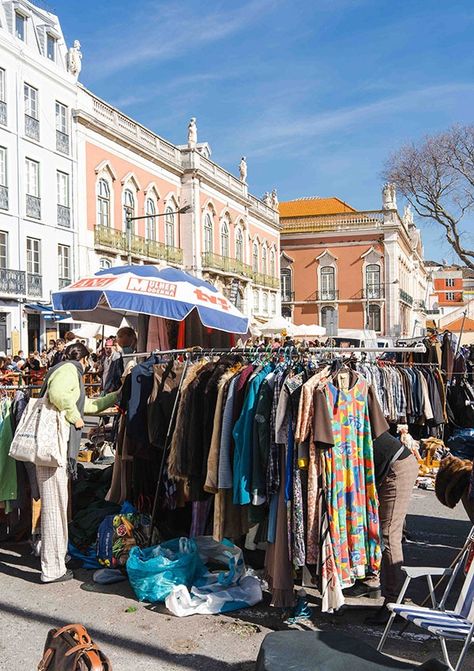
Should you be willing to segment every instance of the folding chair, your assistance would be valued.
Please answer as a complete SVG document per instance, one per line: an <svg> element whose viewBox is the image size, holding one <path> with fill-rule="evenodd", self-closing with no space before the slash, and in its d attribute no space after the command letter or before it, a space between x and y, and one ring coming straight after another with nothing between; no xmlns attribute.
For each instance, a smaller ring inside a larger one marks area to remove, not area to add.
<svg viewBox="0 0 474 671"><path fill-rule="evenodd" d="M433 634L439 639L444 658L451 671L460 671L469 648L474 641L474 558L471 553L474 546L474 527L472 527L463 549L459 555L453 568L402 567L407 576L396 603L387 604L388 609L392 612L377 649L381 652L396 616L398 615L419 627L428 631ZM406 604L402 602L411 580L423 576L427 577L431 600L432 608ZM468 557L472 559L459 597L454 610L445 610L446 602L456 578ZM459 640L464 641L464 645L455 666L451 664L447 650L446 639ZM437 603L432 580L432 576L447 576L451 576L440 602Z"/></svg>

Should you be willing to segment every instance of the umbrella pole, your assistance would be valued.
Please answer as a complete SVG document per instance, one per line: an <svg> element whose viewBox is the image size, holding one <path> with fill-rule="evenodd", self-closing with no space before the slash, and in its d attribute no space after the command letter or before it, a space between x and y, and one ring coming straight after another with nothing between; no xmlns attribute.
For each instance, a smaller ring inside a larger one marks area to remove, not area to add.
<svg viewBox="0 0 474 671"><path fill-rule="evenodd" d="M186 356L184 368L182 373L174 403L169 423L159 470L155 493L150 526L150 534L148 540L148 547L151 546L158 508L160 489L163 477L167 454L171 444L171 433L178 407L183 383L186 375L190 359L189 356Z"/></svg>

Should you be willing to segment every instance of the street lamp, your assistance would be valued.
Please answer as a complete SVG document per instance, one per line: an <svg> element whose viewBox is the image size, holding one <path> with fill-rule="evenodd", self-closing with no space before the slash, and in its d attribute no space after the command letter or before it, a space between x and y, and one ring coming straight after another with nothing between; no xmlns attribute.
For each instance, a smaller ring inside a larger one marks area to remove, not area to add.
<svg viewBox="0 0 474 671"><path fill-rule="evenodd" d="M366 285L366 325L365 327L368 331L370 327L370 285ZM372 285L376 290L379 295L375 298L381 298L380 293L380 288L386 286L399 284L399 280L397 278L391 282L387 282L379 283L376 285Z"/></svg>
<svg viewBox="0 0 474 671"><path fill-rule="evenodd" d="M126 213L126 224L127 246L127 261L128 265L132 265L132 254L131 250L132 242L132 223L133 221L172 215L178 214L184 214L188 212L192 209L191 205L186 205L175 211L169 211L162 213L158 213L146 215L138 216L130 216L129 210Z"/></svg>

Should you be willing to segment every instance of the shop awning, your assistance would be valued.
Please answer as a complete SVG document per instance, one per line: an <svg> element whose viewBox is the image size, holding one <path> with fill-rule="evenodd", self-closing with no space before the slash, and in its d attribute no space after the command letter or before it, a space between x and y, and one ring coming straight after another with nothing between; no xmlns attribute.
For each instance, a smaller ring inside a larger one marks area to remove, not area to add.
<svg viewBox="0 0 474 671"><path fill-rule="evenodd" d="M69 314L59 313L55 312L52 306L50 305L34 303L29 303L24 306L27 311L34 313L39 313L45 320L56 321L66 321L71 319Z"/></svg>

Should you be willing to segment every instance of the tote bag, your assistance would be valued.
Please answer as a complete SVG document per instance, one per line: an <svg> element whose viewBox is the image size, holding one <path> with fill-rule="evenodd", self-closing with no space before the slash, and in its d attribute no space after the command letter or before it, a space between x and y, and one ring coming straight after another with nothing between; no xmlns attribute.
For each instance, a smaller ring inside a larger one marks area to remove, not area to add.
<svg viewBox="0 0 474 671"><path fill-rule="evenodd" d="M15 433L8 455L18 461L33 463L38 466L54 467L66 467L67 459L69 432L69 426L62 412L58 411L50 402L47 396L36 399L30 399L24 411Z"/></svg>

